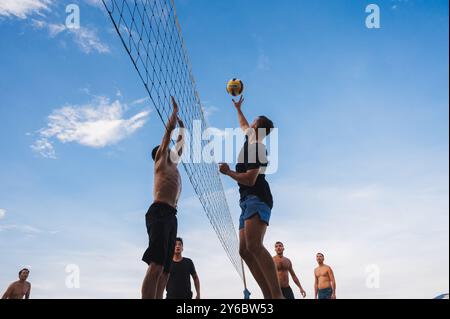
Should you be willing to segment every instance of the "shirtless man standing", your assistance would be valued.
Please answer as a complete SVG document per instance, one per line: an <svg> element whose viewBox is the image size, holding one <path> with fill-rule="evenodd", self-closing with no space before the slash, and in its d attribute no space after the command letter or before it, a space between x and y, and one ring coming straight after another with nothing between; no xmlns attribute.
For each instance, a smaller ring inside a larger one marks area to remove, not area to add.
<svg viewBox="0 0 450 319"><path fill-rule="evenodd" d="M324 255L321 253L319 253L315 256L319 266L314 270L315 278L315 299L336 299L336 283L333 271L330 266L324 264Z"/></svg>
<svg viewBox="0 0 450 319"><path fill-rule="evenodd" d="M154 201L146 215L146 225L149 238L149 245L143 256L142 260L149 265L142 287L142 299L162 299L164 290L167 284L168 276L170 271L177 233L177 206L181 190L181 178L177 166L181 157L184 140L183 123L178 117L178 106L172 96L173 112L166 127L166 131L161 145L155 148L152 153L152 157L155 162L154 173ZM177 121L181 129L174 151L170 150L171 133L176 127Z"/></svg>
<svg viewBox="0 0 450 319"><path fill-rule="evenodd" d="M19 272L19 280L11 284L6 291L2 297L2 299L29 299L31 290L31 284L27 281L26 281L29 275L29 270L25 268Z"/></svg>
<svg viewBox="0 0 450 319"><path fill-rule="evenodd" d="M290 273L296 285L299 287L301 295L305 298L306 297L306 293L301 284L293 269L291 261L283 255L285 249L283 243L279 242L275 242L275 248L276 256L272 257L276 266L278 277L283 295L287 299L295 299L293 292L289 284L289 273Z"/></svg>

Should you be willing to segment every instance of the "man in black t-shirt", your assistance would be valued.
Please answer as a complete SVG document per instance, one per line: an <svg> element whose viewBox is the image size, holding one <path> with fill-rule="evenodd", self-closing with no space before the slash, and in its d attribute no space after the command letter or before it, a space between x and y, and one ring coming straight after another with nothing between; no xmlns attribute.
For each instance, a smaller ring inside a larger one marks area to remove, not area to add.
<svg viewBox="0 0 450 319"><path fill-rule="evenodd" d="M239 124L246 136L246 141L239 155L236 171L232 171L227 163L220 164L220 172L234 179L239 185L241 213L239 227L240 255L246 263L262 291L265 299L283 299L283 297L272 257L263 244L264 235L269 224L273 202L271 191L268 183L265 178L265 171L268 163L265 145L262 142L270 133L274 126L271 120L264 116L257 117L250 126L241 110L242 104L244 100L242 96L238 102L233 100L238 114Z"/></svg>
<svg viewBox="0 0 450 319"><path fill-rule="evenodd" d="M196 299L200 299L200 282L193 263L191 259L182 257L183 247L183 240L180 238L176 238L175 249L169 277L166 290L167 292L166 299L192 299L193 294L191 290L191 283L190 278L192 275L196 292Z"/></svg>

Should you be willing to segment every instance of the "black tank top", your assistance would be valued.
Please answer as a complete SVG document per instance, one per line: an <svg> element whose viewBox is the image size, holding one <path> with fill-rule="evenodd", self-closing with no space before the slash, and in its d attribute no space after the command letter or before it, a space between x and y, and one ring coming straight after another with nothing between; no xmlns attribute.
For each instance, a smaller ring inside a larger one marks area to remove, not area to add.
<svg viewBox="0 0 450 319"><path fill-rule="evenodd" d="M250 170L264 168L261 170L265 173L265 169L268 165L267 152L264 144L260 143L250 144L248 142L248 137L246 137L246 141L239 155L238 162L236 166L236 173L244 173ZM253 195L257 196L272 209L273 207L273 199L270 188L264 173L260 173L257 178L256 182L254 186L246 186L238 183L241 200L242 199L249 195Z"/></svg>

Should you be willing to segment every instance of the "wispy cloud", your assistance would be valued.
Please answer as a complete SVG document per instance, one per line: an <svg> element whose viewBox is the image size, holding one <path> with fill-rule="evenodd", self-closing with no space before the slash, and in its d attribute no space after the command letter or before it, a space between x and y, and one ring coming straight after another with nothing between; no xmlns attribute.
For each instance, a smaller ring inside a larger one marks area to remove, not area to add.
<svg viewBox="0 0 450 319"><path fill-rule="evenodd" d="M130 136L145 124L149 115L150 111L142 111L128 118L124 118L124 114L128 107L117 100L112 103L107 97L96 97L91 103L81 106L76 106L68 105L53 111L48 117L48 121L47 126L39 131L39 139L31 146L34 151L47 158L55 158L55 152L51 139L55 139L63 143L67 143L74 142L84 146L95 148L102 148L106 146L115 144L124 139Z"/></svg>
<svg viewBox="0 0 450 319"><path fill-rule="evenodd" d="M73 37L74 41L83 52L87 54L94 52L105 54L110 52L109 46L101 41L97 34L97 30L86 27L72 28L68 28L63 24L56 24L45 22L47 21L33 19L33 23L32 24L34 28L47 30L50 37L55 37L64 32L65 32Z"/></svg>
<svg viewBox="0 0 450 319"><path fill-rule="evenodd" d="M4 209L0 209L0 219L4 218L6 215L6 210Z"/></svg>
<svg viewBox="0 0 450 319"><path fill-rule="evenodd" d="M86 3L92 6L99 7L97 8L102 8L104 7L102 1L100 0L85 0Z"/></svg>
<svg viewBox="0 0 450 319"><path fill-rule="evenodd" d="M51 142L46 138L39 138L41 139L36 140L34 144L31 147L33 151L41 155L42 157L52 159L56 159L56 154L53 146Z"/></svg>
<svg viewBox="0 0 450 319"><path fill-rule="evenodd" d="M90 53L94 51L101 53L109 53L110 51L108 45L102 42L97 35L97 33L95 30L84 27L80 27L79 29L68 29L75 37L75 41L79 46L84 53Z"/></svg>
<svg viewBox="0 0 450 319"><path fill-rule="evenodd" d="M136 99L135 101L131 102L131 105L138 105L146 103L148 101L149 101L150 98L148 97L143 97L145 98Z"/></svg>
<svg viewBox="0 0 450 319"><path fill-rule="evenodd" d="M207 121L209 120L211 116L219 110L220 109L215 106L211 105L206 105L208 106L202 106L203 112L205 117Z"/></svg>
<svg viewBox="0 0 450 319"><path fill-rule="evenodd" d="M12 225L0 225L0 232L9 230L12 231L18 231L27 234L35 234L42 233L42 230L35 227L34 226L26 225L10 224Z"/></svg>
<svg viewBox="0 0 450 319"><path fill-rule="evenodd" d="M49 11L51 5L53 1L49 0L2 0L0 3L0 16L12 17L16 17L22 19L24 19L33 14L38 14L42 15L42 11Z"/></svg>

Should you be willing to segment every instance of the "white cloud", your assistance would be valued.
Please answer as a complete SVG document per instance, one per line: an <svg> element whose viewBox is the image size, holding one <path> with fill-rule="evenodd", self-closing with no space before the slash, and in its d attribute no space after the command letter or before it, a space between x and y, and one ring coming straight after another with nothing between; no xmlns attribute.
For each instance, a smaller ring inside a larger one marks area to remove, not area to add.
<svg viewBox="0 0 450 319"><path fill-rule="evenodd" d="M335 188L305 186L295 182L284 181L272 185L275 201L272 223L267 233L267 246L271 248L276 239L285 242L287 250L286 255L293 260L294 267L303 279L307 288L313 286L312 272L315 266L314 254L318 251L323 251L328 261L335 269L341 298L431 298L441 291L448 290L448 276L436 275L441 268L448 269L448 194L439 190L427 193L426 188L408 187L397 189L386 186L345 187ZM380 268L381 284L379 290L366 287L366 266L374 264Z"/></svg>
<svg viewBox="0 0 450 319"><path fill-rule="evenodd" d="M0 3L0 16L15 17L22 19L24 19L28 16L36 13L38 14L42 14L42 11L48 11L50 6L53 2L50 0L2 0Z"/></svg>
<svg viewBox="0 0 450 319"><path fill-rule="evenodd" d="M65 31L73 37L74 41L83 52L87 54L91 53L95 51L102 54L111 52L108 45L102 42L99 38L96 30L87 27L73 28L68 28L63 24L57 24L49 23L45 21L33 19L33 27L40 29L46 29L50 37L55 37Z"/></svg>
<svg viewBox="0 0 450 319"><path fill-rule="evenodd" d="M35 144L31 145L32 150L39 154L45 158L54 159L56 159L56 154L53 146L51 142L46 138L41 138L37 140L33 143Z"/></svg>
<svg viewBox="0 0 450 319"><path fill-rule="evenodd" d="M369 185L362 187L322 187L306 186L285 179L272 183L276 203L264 243L272 255L275 240L280 240L285 243L286 253L308 295L308 299L313 298L315 255L316 251L324 251L327 262L334 268L338 286L338 298L432 298L448 290L448 273L441 271L448 268L448 193L435 193L425 192L425 196L417 196L423 190L401 189L394 190L380 185ZM140 298L139 290L147 267L140 259L146 247L146 237L143 222L144 208L126 216L113 224L102 225L101 229L109 229L108 233L120 234L117 238L105 243L99 239L108 237L106 233L98 233L98 225L81 229L98 237L87 237L88 241L97 243L94 248L83 251L59 251L55 249L51 255L43 257L39 250L31 249L26 255L33 260L33 269L42 269L42 274L36 281L33 298ZM243 284L228 258L207 219L197 198L187 196L180 202L179 225L179 234L185 241L184 255L193 260L200 278L203 298L242 298ZM67 275L64 270L68 263L79 265L81 272L81 289L67 289L64 284ZM380 270L380 288L367 288L366 266L376 264ZM236 223L239 213L237 187L225 190L230 206L232 218ZM263 297L250 273L246 270L247 282L253 299ZM299 292L291 281L295 295L299 298ZM353 196L360 193L364 196Z"/></svg>
<svg viewBox="0 0 450 319"><path fill-rule="evenodd" d="M148 97L143 97L145 98L141 98L136 100L131 103L131 105L138 105L146 103L148 101L149 101L150 98Z"/></svg>
<svg viewBox="0 0 450 319"><path fill-rule="evenodd" d="M27 225L22 225L12 224L10 225L0 225L0 232L9 230L14 231L14 230L17 231L27 234L35 234L42 233L42 230L39 229L33 226Z"/></svg>
<svg viewBox="0 0 450 319"><path fill-rule="evenodd" d="M212 136L214 136L218 138L222 138L230 136L230 132L226 130L222 130L217 128L211 127L210 126L207 130L208 133Z"/></svg>
<svg viewBox="0 0 450 319"><path fill-rule="evenodd" d="M4 209L0 209L0 219L4 218L6 214L6 210Z"/></svg>
<svg viewBox="0 0 450 319"><path fill-rule="evenodd" d="M50 139L56 139L63 143L75 142L81 145L96 148L102 148L106 146L115 144L131 135L144 125L150 112L148 111L142 111L129 118L124 118L124 114L127 107L119 101L110 102L109 98L103 97L96 97L90 104L81 106L65 106L52 112L48 117L48 122L47 127L39 131L40 138L32 145L33 150L45 157L54 158L55 153Z"/></svg>
<svg viewBox="0 0 450 319"><path fill-rule="evenodd" d="M202 106L203 112L206 120L208 121L212 115L218 111L220 109L215 106Z"/></svg>
<svg viewBox="0 0 450 319"><path fill-rule="evenodd" d="M104 6L101 0L85 0L86 3L92 6L98 7L99 8L103 8Z"/></svg>
<svg viewBox="0 0 450 319"><path fill-rule="evenodd" d="M110 52L109 47L99 39L95 30L84 27L80 27L79 29L68 29L75 37L75 41L79 46L84 53L91 53L92 51L96 51L99 53L106 53Z"/></svg>
<svg viewBox="0 0 450 319"><path fill-rule="evenodd" d="M48 28L49 34L51 37L55 37L56 36L62 32L66 30L66 29L65 25L59 24L48 24Z"/></svg>

